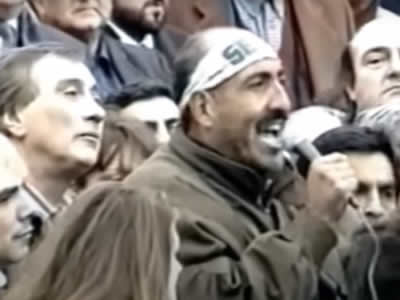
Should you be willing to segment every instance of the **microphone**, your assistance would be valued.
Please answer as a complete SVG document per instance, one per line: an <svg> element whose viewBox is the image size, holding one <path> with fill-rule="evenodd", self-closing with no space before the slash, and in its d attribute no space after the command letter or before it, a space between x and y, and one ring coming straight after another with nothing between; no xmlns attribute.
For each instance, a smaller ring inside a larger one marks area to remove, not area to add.
<svg viewBox="0 0 400 300"><path fill-rule="evenodd" d="M321 155L317 148L309 141L307 139L303 139L296 143L294 145L292 150L297 154L308 160L310 164L316 159L320 157L321 157Z"/></svg>

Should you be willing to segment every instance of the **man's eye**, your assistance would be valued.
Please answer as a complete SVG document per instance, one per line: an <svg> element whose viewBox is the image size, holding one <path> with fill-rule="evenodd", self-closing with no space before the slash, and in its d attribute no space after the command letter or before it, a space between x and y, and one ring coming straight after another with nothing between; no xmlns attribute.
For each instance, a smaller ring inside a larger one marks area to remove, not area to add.
<svg viewBox="0 0 400 300"><path fill-rule="evenodd" d="M74 89L69 89L71 90L67 90L64 92L64 96L65 95L69 97L76 97L78 95L78 91Z"/></svg>
<svg viewBox="0 0 400 300"><path fill-rule="evenodd" d="M379 58L375 59L372 59L368 61L369 66L370 65L374 65L378 64L383 60L381 59L377 59Z"/></svg>
<svg viewBox="0 0 400 300"><path fill-rule="evenodd" d="M377 56L379 55L373 55L375 56L370 56L366 61L367 65L372 66L376 66L380 64L385 61L385 56L381 55Z"/></svg>
<svg viewBox="0 0 400 300"><path fill-rule="evenodd" d="M355 194L361 196L361 195L365 195L368 191L368 187L366 185L360 184L357 188L355 192Z"/></svg>
<svg viewBox="0 0 400 300"><path fill-rule="evenodd" d="M382 195L386 198L394 198L395 196L395 192L393 188L387 188L382 190Z"/></svg>
<svg viewBox="0 0 400 300"><path fill-rule="evenodd" d="M265 82L266 81L260 80L255 80L251 82L250 81L249 86L253 88L257 88L263 86Z"/></svg>

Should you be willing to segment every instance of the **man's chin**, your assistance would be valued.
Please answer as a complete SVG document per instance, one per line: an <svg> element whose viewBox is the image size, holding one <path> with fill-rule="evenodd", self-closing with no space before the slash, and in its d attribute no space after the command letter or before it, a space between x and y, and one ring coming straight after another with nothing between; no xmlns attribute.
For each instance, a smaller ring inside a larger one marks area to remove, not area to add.
<svg viewBox="0 0 400 300"><path fill-rule="evenodd" d="M255 168L272 176L273 177L280 174L284 169L285 165L285 160L283 154L284 153L279 153L273 156L263 157L254 164Z"/></svg>

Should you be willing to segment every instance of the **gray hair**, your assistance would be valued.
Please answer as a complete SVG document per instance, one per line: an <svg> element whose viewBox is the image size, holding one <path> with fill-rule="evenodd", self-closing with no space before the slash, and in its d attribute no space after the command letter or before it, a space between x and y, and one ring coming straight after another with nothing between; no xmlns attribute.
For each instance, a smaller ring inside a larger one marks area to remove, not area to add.
<svg viewBox="0 0 400 300"><path fill-rule="evenodd" d="M355 123L360 126L373 128L375 129L384 131L385 133L389 133L395 130L400 121L400 103L388 103L380 106L365 110L361 112L356 116Z"/></svg>
<svg viewBox="0 0 400 300"><path fill-rule="evenodd" d="M31 76L31 71L35 63L44 57L49 55L53 55L75 61L80 61L84 62L85 57L84 53L78 51L78 49L70 49L58 43L45 43L32 46L9 49L5 50L0 56L0 109L0 131L7 134L7 130L2 122L2 118L6 115L15 116L18 111L24 108L29 104L37 97L39 90Z"/></svg>
<svg viewBox="0 0 400 300"><path fill-rule="evenodd" d="M312 142L322 134L332 129L342 126L346 121L347 117L345 113L336 109L324 106L312 106L295 111L290 114L283 131L282 136L285 142L286 146L290 149L298 142L305 139Z"/></svg>
<svg viewBox="0 0 400 300"><path fill-rule="evenodd" d="M400 103L393 102L386 104L380 106L365 110L361 112L356 116L355 123L360 126L368 127L381 132L388 138L391 144L395 156L396 162L400 162L400 132L398 132L398 128L400 128Z"/></svg>

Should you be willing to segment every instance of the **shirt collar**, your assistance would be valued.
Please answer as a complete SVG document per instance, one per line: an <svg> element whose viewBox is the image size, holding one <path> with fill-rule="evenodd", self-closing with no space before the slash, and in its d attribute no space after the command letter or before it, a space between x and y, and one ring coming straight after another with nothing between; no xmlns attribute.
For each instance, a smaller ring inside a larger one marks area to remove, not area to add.
<svg viewBox="0 0 400 300"><path fill-rule="evenodd" d="M244 11L248 14L254 17L258 17L260 14L260 9L261 9L263 5L269 3L265 0L250 0L252 1L244 0L234 0L234 5L235 3L236 7Z"/></svg>
<svg viewBox="0 0 400 300"><path fill-rule="evenodd" d="M13 28L13 29L18 30L19 22L18 23L18 18L14 18L14 19L9 20L8 19L7 24Z"/></svg>
<svg viewBox="0 0 400 300"><path fill-rule="evenodd" d="M150 34L145 35L145 36L142 41L138 41L134 39L130 36L121 28L113 22L112 21L108 21L106 25L107 26L107 30L111 32L115 37L123 43L126 44L136 46L142 45L148 48L154 49L154 37Z"/></svg>

